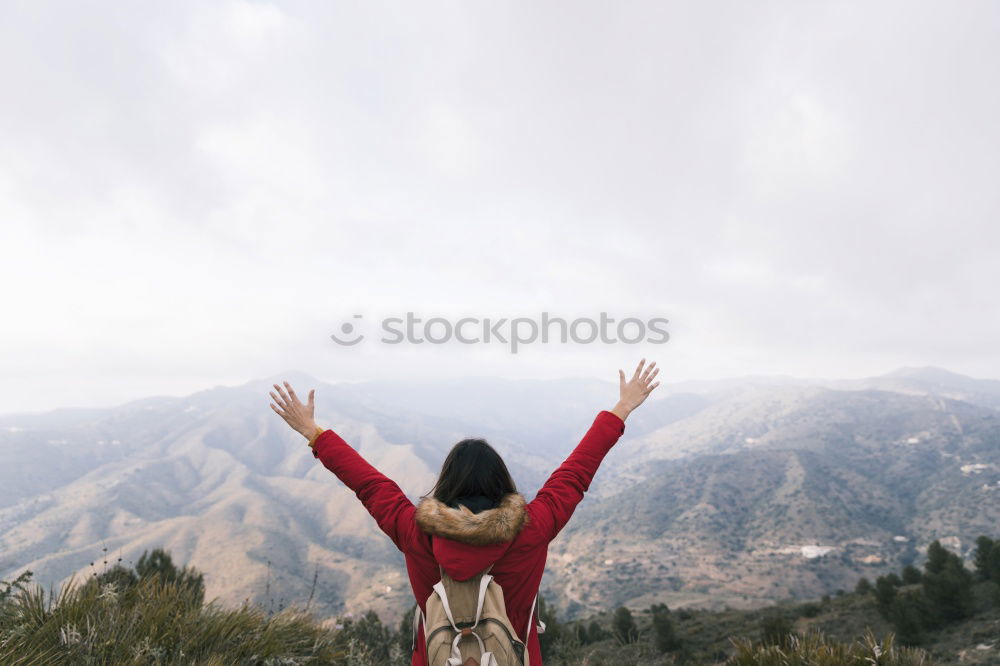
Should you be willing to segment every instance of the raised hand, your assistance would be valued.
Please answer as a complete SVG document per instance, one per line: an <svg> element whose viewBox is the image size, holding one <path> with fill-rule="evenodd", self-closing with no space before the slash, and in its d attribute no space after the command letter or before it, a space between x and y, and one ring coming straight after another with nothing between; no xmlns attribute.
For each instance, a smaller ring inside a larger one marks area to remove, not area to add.
<svg viewBox="0 0 1000 666"><path fill-rule="evenodd" d="M315 390L310 390L306 405L301 402L290 384L286 381L283 388L277 384L273 385L278 394L277 396L273 390L269 394L274 402L270 404L271 408L288 423L288 425L308 439L314 435L318 427L314 419L314 412L315 404L314 400Z"/></svg>
<svg viewBox="0 0 1000 666"><path fill-rule="evenodd" d="M612 411L624 421L631 412L644 402L648 395L661 383L657 380L654 384L653 380L659 372L654 361L646 367L644 358L639 363L631 378L627 382L625 374L621 369L619 370L620 382L620 400Z"/></svg>

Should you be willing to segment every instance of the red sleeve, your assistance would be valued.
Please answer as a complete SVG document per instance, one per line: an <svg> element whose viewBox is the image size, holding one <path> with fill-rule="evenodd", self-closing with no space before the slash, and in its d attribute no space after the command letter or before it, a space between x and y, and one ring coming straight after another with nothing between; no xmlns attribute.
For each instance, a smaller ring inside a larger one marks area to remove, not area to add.
<svg viewBox="0 0 1000 666"><path fill-rule="evenodd" d="M624 421L610 411L601 411L579 444L559 468L555 470L528 506L531 522L550 540L554 539L569 520L578 504L582 499L604 457L624 432Z"/></svg>
<svg viewBox="0 0 1000 666"><path fill-rule="evenodd" d="M332 430L326 430L316 438L312 454L354 492L377 522L381 530L386 533L400 550L405 552L416 536L415 507L395 482L382 474Z"/></svg>

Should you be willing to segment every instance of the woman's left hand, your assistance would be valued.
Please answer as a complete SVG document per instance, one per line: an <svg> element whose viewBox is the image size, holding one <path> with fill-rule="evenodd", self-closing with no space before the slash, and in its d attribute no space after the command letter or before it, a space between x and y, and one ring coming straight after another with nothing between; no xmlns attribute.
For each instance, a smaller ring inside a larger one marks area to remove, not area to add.
<svg viewBox="0 0 1000 666"><path fill-rule="evenodd" d="M310 390L307 402L304 406L288 382L286 381L283 388L277 384L273 384L278 394L277 396L274 391L270 392L270 396L274 402L270 406L277 414L283 418L288 425L308 439L314 435L318 427L314 419L314 398L315 390Z"/></svg>

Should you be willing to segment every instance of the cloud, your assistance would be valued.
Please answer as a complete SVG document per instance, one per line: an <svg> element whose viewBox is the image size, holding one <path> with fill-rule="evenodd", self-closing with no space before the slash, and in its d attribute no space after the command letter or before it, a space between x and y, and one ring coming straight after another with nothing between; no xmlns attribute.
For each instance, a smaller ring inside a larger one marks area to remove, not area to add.
<svg viewBox="0 0 1000 666"><path fill-rule="evenodd" d="M678 378L773 372L832 375L878 373L900 365L939 364L976 375L1000 375L991 342L1000 335L995 262L1000 99L995 4L867 3L745 5L557 3L536 7L434 2L418 11L368 4L233 2L9 4L0 9L0 74L7 83L0 106L0 278L5 286L2 373L10 378L0 411L119 401L145 393L188 390L298 367L330 379L473 373L518 376L594 375L644 354L658 354ZM544 311L669 317L674 338L663 348L532 348L517 358L480 349L385 351L332 349L326 336L353 313L407 310L516 316Z"/></svg>

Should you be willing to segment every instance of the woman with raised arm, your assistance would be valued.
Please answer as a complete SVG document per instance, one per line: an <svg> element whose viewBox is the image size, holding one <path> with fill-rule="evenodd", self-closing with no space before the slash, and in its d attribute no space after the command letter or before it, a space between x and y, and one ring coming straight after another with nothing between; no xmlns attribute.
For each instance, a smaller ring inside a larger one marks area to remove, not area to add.
<svg viewBox="0 0 1000 666"><path fill-rule="evenodd" d="M465 581L487 570L500 586L508 619L527 646L529 665L542 666L537 630L532 618L549 544L565 526L587 490L604 457L624 432L624 422L657 386L655 362L646 366L643 358L629 380L619 369L620 397L613 409L599 412L589 430L567 459L554 471L530 503L519 494L502 459L486 441L471 438L457 443L446 457L434 489L415 506L392 480L380 473L332 430L320 428L313 419L315 391L311 390L304 405L289 384L274 385L271 408L308 440L314 455L356 494L381 528L403 552L413 593L422 613L443 571L455 581ZM427 666L423 632L417 630L412 665Z"/></svg>

